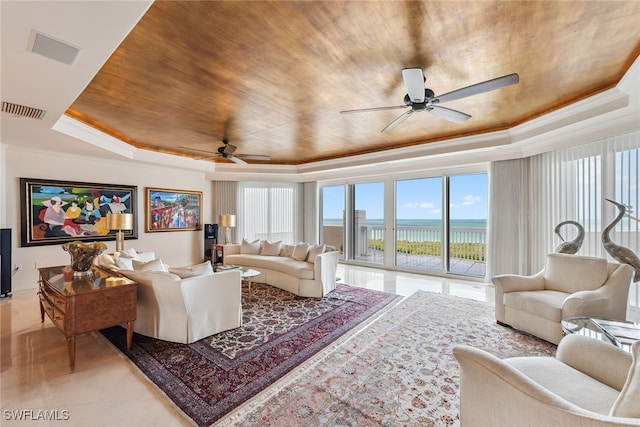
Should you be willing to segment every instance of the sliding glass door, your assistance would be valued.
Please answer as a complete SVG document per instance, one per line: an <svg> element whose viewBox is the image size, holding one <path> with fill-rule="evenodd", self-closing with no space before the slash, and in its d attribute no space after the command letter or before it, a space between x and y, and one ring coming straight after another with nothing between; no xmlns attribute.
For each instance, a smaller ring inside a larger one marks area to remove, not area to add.
<svg viewBox="0 0 640 427"><path fill-rule="evenodd" d="M396 247L395 262L397 266L435 271L442 271L443 224L442 195L442 177L406 180L396 181L396 224L395 229Z"/></svg>
<svg viewBox="0 0 640 427"><path fill-rule="evenodd" d="M344 239L345 237L345 185L339 185L333 186L322 187L321 200L321 210L322 214L320 239L321 243L335 247L340 253L340 259L344 259L345 249Z"/></svg>
<svg viewBox="0 0 640 427"><path fill-rule="evenodd" d="M322 238L324 243L333 245L343 250L343 260L413 270L483 277L486 272L486 231L488 183L487 173L461 175L444 175L395 181L390 178L383 182L361 183L322 187Z"/></svg>
<svg viewBox="0 0 640 427"><path fill-rule="evenodd" d="M353 242L353 259L363 262L377 264L383 264L384 260L384 233L385 229L384 218L384 184L381 182L356 184L352 187L353 191L353 213L352 220Z"/></svg>
<svg viewBox="0 0 640 427"><path fill-rule="evenodd" d="M488 184L487 174L471 174L469 175L454 175L448 177L448 248L448 269L449 273L476 276L484 276L486 272L486 263L487 211Z"/></svg>

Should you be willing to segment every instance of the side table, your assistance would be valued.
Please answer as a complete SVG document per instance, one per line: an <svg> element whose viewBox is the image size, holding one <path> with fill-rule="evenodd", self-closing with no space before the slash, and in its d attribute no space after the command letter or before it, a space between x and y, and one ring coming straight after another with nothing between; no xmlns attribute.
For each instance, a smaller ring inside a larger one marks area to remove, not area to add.
<svg viewBox="0 0 640 427"><path fill-rule="evenodd" d="M38 291L42 323L45 312L58 329L65 335L68 349L70 371L75 372L76 336L88 332L126 323L127 327L127 351L131 347L133 332L133 323L136 319L137 297L137 283L127 278L115 276L97 267L93 267L90 274L80 277L74 277L74 272L70 266L51 267L39 268L40 278Z"/></svg>

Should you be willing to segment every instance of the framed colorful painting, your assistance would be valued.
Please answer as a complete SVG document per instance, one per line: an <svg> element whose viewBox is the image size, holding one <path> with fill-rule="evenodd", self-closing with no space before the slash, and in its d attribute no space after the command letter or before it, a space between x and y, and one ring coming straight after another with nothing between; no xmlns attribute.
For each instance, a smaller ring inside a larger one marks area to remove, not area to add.
<svg viewBox="0 0 640 427"><path fill-rule="evenodd" d="M24 178L20 178L21 224L21 247L57 244L72 241L114 240L117 230L108 230L106 217L107 213L132 213L134 217L134 230L123 230L125 239L134 239L138 237L136 208L137 204L137 187L133 186Z"/></svg>
<svg viewBox="0 0 640 427"><path fill-rule="evenodd" d="M146 232L176 231L201 230L202 205L202 192L194 191L189 191L155 188L146 188Z"/></svg>

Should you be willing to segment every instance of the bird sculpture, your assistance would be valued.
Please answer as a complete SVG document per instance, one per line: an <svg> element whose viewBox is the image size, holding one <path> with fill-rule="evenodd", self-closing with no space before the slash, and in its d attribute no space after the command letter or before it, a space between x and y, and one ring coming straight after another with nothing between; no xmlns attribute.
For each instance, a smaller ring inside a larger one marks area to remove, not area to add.
<svg viewBox="0 0 640 427"><path fill-rule="evenodd" d="M571 220L567 220L560 223L555 227L554 231L557 236L561 239L562 243L556 247L555 251L556 253L573 254L577 253L581 247L583 243L585 235L584 229L580 223ZM570 224L576 226L578 230L578 234L576 238L570 241L566 242L560 233L560 229L565 225L569 225Z"/></svg>
<svg viewBox="0 0 640 427"><path fill-rule="evenodd" d="M633 281L636 282L640 281L640 259L631 249L618 245L611 240L610 233L626 214L627 208L625 205L609 199L604 199L613 204L618 208L619 212L615 219L603 230L601 239L604 247L611 257L620 262L628 264L634 268L635 272Z"/></svg>

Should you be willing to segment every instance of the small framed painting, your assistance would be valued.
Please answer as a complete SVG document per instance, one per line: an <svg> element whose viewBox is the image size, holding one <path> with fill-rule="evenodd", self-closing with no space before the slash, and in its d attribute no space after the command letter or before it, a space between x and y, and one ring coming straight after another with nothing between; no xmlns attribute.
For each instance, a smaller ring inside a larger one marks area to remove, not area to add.
<svg viewBox="0 0 640 427"><path fill-rule="evenodd" d="M146 232L176 231L201 230L202 205L202 192L194 191L177 190L156 188L146 188Z"/></svg>
<svg viewBox="0 0 640 427"><path fill-rule="evenodd" d="M21 226L21 247L59 244L77 240L82 241L115 240L117 230L110 230L107 226L106 214L111 213L130 213L134 215L133 230L123 230L125 239L137 238L137 186L105 184L26 178L20 178Z"/></svg>

